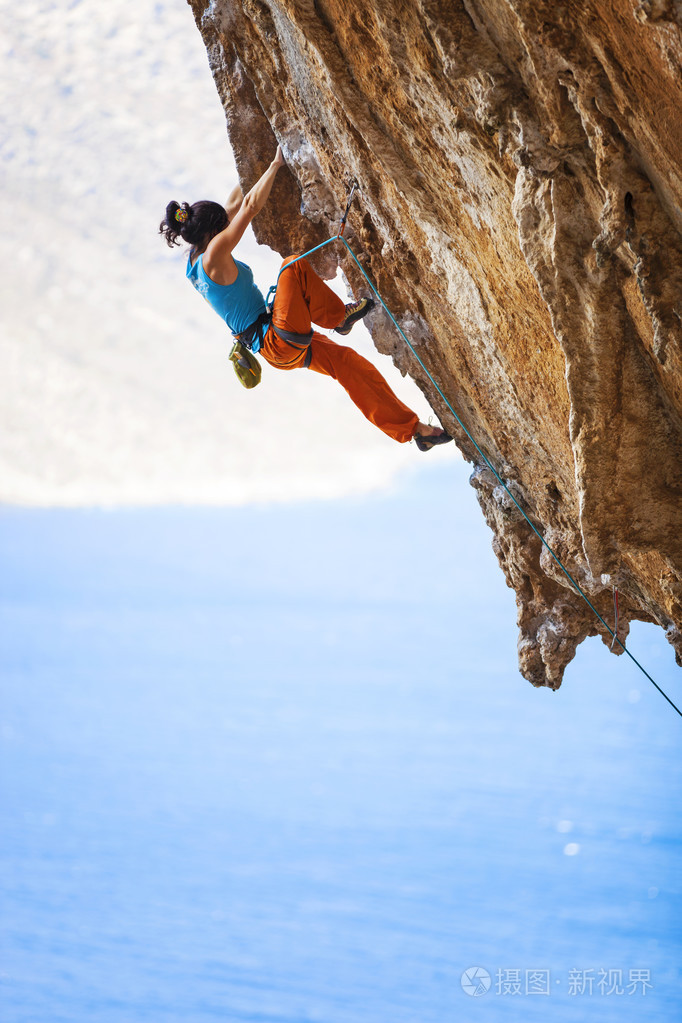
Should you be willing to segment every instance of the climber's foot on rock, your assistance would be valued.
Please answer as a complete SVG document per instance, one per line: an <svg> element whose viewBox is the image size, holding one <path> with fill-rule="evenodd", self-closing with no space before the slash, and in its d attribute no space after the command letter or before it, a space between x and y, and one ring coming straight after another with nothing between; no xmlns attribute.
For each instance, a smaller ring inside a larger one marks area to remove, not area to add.
<svg viewBox="0 0 682 1023"><path fill-rule="evenodd" d="M369 298L363 298L356 302L346 305L346 316L342 324L334 330L341 335L348 335L354 324L365 316L374 307L374 301Z"/></svg>
<svg viewBox="0 0 682 1023"><path fill-rule="evenodd" d="M434 446L450 442L453 438L442 428L429 426L420 422L417 426L414 436L415 442L419 450L424 452L429 450Z"/></svg>

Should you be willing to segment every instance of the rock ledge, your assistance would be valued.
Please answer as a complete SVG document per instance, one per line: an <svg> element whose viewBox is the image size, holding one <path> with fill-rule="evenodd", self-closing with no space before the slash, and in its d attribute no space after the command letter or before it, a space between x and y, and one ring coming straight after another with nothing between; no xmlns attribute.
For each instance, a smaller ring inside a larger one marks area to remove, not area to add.
<svg viewBox="0 0 682 1023"><path fill-rule="evenodd" d="M613 586L619 587L620 638L625 641L632 618L661 624L682 663L682 2L674 0L353 0L189 0L206 45L243 184L254 182L280 141L292 173L280 175L272 201L255 223L256 236L284 255L310 247L335 232L352 176L361 192L346 233L350 243L449 400L538 528L607 622L613 623ZM517 594L520 670L533 685L557 688L578 644L589 634L612 639L580 598L441 404L407 348L381 313L373 313L368 325L376 345L418 382L474 467L472 478L504 575ZM360 277L340 247L327 247L317 269L330 276L338 258L353 287Z"/></svg>

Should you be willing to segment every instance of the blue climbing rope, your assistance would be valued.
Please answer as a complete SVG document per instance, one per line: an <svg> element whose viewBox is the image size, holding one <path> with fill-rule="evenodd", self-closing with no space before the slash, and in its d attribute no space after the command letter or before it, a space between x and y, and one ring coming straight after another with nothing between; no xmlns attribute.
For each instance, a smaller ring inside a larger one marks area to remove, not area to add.
<svg viewBox="0 0 682 1023"><path fill-rule="evenodd" d="M309 256L323 248L329 244L340 239L347 245L343 236L347 220L355 193L358 188L358 184L357 180L353 178L350 183L351 185L345 210L340 222L337 234L330 237L321 243L304 253L290 260L280 268L275 284L270 287L266 297L266 304L267 310L271 313L277 288L281 274L287 268L300 260ZM352 255L352 250L347 246Z"/></svg>
<svg viewBox="0 0 682 1023"><path fill-rule="evenodd" d="M287 267L316 252L332 242L340 241L351 256L372 291L416 360L462 430L486 465L492 472L528 524L574 588L612 637L612 645L616 642L677 713L682 717L682 711L668 696L610 627L591 602L586 594L539 531L490 460L485 454L451 404L398 323L364 269L343 234L347 217L357 184L353 182L347 206L337 234L332 236L313 248L289 261L280 269L276 283L270 288L266 301L269 309L271 309L280 275Z"/></svg>

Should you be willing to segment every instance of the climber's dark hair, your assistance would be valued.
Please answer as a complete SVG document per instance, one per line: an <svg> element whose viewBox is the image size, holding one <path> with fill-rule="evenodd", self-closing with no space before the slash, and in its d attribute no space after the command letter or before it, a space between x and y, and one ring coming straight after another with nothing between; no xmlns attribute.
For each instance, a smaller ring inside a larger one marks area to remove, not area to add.
<svg viewBox="0 0 682 1023"><path fill-rule="evenodd" d="M180 244L180 240L187 242L194 249L204 249L210 240L227 226L229 219L225 208L215 201L202 200L191 204L185 203L179 204L175 201L170 202L166 208L165 218L160 222L159 233L164 236L169 247Z"/></svg>

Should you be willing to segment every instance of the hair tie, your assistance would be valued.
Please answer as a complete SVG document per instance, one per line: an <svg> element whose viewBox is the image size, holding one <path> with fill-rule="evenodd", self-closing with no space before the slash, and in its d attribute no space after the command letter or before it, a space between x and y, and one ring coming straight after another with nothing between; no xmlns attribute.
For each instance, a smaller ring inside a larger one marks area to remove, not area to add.
<svg viewBox="0 0 682 1023"><path fill-rule="evenodd" d="M185 223L188 219L189 214L187 210L183 208L179 208L175 213L175 220L181 223Z"/></svg>

